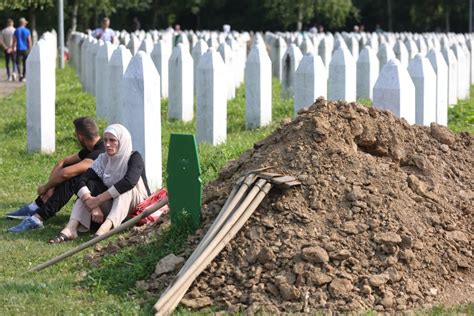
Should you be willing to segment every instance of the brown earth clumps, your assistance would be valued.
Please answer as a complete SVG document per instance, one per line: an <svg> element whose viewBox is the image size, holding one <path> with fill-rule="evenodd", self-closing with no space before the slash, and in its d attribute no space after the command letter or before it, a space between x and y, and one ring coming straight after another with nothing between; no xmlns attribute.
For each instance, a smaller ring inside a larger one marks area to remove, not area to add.
<svg viewBox="0 0 474 316"><path fill-rule="evenodd" d="M441 302L449 304L456 290L464 295L463 301L474 301L473 253L474 238L474 138L467 134L454 135L447 128L434 124L430 127L412 126L388 112L362 106L355 103L332 102L319 99L312 107L302 109L293 121L285 121L277 131L225 167L218 178L207 186L204 193L203 220L205 226L189 239L189 246L181 256L188 257L222 207L234 183L249 170L270 166L283 173L297 177L304 184L286 191L273 190L240 232L193 284L182 303L196 309L212 304L217 310L255 312L260 310L270 312L360 311L370 309L390 312L425 307ZM158 296L174 278L175 272L158 276L153 274L147 289Z"/></svg>

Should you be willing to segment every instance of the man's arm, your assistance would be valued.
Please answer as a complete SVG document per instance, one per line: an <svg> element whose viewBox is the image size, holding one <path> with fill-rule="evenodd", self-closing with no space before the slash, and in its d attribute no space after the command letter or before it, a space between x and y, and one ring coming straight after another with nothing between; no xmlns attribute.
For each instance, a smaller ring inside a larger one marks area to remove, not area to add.
<svg viewBox="0 0 474 316"><path fill-rule="evenodd" d="M77 163L81 161L81 160L78 154L75 154L68 156L61 160L57 162L55 166L53 168L50 174L50 178L61 169L62 169L70 165L76 164Z"/></svg>
<svg viewBox="0 0 474 316"><path fill-rule="evenodd" d="M66 181L74 177L83 173L92 166L93 160L88 158L81 160L77 154L67 157L59 162L53 169L47 183L43 184L38 187L38 194L43 194L51 188L55 187L61 183Z"/></svg>
<svg viewBox="0 0 474 316"><path fill-rule="evenodd" d="M30 34L28 37L28 50L31 50L32 46L32 38Z"/></svg>

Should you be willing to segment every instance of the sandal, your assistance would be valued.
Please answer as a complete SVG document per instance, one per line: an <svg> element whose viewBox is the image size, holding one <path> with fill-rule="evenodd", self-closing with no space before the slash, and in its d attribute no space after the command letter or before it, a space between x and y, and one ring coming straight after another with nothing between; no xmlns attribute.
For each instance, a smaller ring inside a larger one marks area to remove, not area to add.
<svg viewBox="0 0 474 316"><path fill-rule="evenodd" d="M49 239L48 243L52 244L56 244L68 241L74 240L75 239L68 236L61 232L59 234L55 236L50 239Z"/></svg>

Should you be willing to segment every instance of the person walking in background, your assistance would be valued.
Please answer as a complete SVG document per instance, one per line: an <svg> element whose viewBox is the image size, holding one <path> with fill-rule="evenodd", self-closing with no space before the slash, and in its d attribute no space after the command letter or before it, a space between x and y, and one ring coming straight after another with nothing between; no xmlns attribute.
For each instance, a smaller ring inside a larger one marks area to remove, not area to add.
<svg viewBox="0 0 474 316"><path fill-rule="evenodd" d="M20 77L20 81L24 81L26 74L26 60L28 56L30 50L32 46L32 39L30 30L26 27L27 23L28 23L26 19L22 17L19 21L20 26L15 30L13 40L13 49L16 54L16 66ZM22 65L22 68L20 68L20 60Z"/></svg>
<svg viewBox="0 0 474 316"><path fill-rule="evenodd" d="M110 24L110 20L108 17L104 17L101 23L101 27L96 29L92 32L92 36L98 40L101 40L105 42L110 42L113 44L115 41L115 35L114 31L110 28L109 29Z"/></svg>
<svg viewBox="0 0 474 316"><path fill-rule="evenodd" d="M3 47L5 54L5 59L7 76L7 80L10 81L15 80L15 74L16 70L15 57L13 46L13 39L15 30L14 25L14 21L8 18L6 28L3 29L1 35L1 44ZM10 64L12 65L10 71Z"/></svg>

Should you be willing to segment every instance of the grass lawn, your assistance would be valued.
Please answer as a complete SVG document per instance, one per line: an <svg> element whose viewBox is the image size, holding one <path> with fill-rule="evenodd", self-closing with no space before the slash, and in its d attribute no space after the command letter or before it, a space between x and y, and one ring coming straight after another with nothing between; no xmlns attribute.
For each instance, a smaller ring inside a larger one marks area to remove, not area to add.
<svg viewBox="0 0 474 316"><path fill-rule="evenodd" d="M24 274L29 268L45 261L89 239L88 234L73 242L59 245L48 245L46 241L60 230L68 219L72 204L68 204L57 216L46 223L46 228L17 235L10 234L5 231L19 221L4 219L4 214L35 198L36 187L46 179L52 166L61 157L79 151L73 135L73 119L82 115L95 116L94 98L84 93L72 68L68 68L57 73L56 132L56 153L50 155L30 154L26 153L26 138L25 87L0 100L1 115L0 120L0 163L2 174L0 178L0 252L2 256L0 263L0 314L110 314L150 314L156 298L143 298L139 290L135 289L135 282L144 278L152 272L157 261L165 255L180 248L185 240L186 232L168 229L160 237L149 244L127 249L106 258L100 268L92 269L84 262L83 255L77 255L39 273ZM230 159L236 158L244 151L274 131L281 119L292 115L292 100L282 101L279 96L280 86L274 81L273 90L273 115L275 123L263 129L247 131L244 126L245 101L243 88L238 89L236 98L228 103L228 139L225 145L214 147L205 145L199 146L203 182L207 183L216 177L218 171ZM467 130L474 134L474 101L463 102L449 111L450 126L454 131ZM163 153L163 171L166 165L170 132L193 133L195 124L163 121L162 131ZM166 121L167 101L162 102L162 116ZM100 128L105 127L105 123L100 121ZM163 176L166 184L166 172Z"/></svg>

